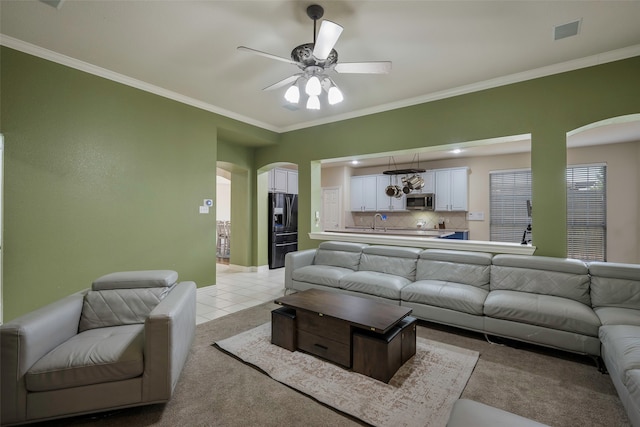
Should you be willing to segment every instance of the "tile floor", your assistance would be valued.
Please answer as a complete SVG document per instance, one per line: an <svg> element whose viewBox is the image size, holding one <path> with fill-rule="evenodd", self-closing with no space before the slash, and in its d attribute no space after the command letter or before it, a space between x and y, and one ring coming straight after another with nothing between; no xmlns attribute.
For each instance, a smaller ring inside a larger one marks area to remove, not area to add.
<svg viewBox="0 0 640 427"><path fill-rule="evenodd" d="M226 315L234 312L270 301L284 294L284 268L257 272L247 272L235 270L227 265L217 264L216 285L209 286L197 289L196 310L196 324L203 323Z"/></svg>

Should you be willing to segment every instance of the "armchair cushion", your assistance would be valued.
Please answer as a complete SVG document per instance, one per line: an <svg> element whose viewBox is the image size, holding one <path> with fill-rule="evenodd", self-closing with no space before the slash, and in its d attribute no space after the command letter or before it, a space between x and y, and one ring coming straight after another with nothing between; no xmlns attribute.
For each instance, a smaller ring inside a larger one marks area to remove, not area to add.
<svg viewBox="0 0 640 427"><path fill-rule="evenodd" d="M92 284L92 290L95 291L113 289L150 288L159 287L168 287L173 285L177 282L178 276L177 272L170 270L145 270L141 271L130 271L110 273L95 280Z"/></svg>
<svg viewBox="0 0 640 427"><path fill-rule="evenodd" d="M127 379L142 375L144 367L143 358L144 324L93 329L79 334L62 343L34 364L25 376L27 391L47 391Z"/></svg>
<svg viewBox="0 0 640 427"><path fill-rule="evenodd" d="M84 299L83 307L78 330L82 332L90 329L124 325L144 323L149 314L164 297L171 291L172 287L158 287L152 288L114 289L88 292Z"/></svg>

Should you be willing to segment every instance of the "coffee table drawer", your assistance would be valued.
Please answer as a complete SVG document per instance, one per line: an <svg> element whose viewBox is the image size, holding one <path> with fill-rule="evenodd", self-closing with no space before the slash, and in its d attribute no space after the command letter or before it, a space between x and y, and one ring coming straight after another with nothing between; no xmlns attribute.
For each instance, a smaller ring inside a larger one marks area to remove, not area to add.
<svg viewBox="0 0 640 427"><path fill-rule="evenodd" d="M331 361L346 367L351 367L351 362L350 345L344 344L319 336L306 332L302 330L298 330L298 348L302 350Z"/></svg>
<svg viewBox="0 0 640 427"><path fill-rule="evenodd" d="M350 325L342 320L327 316L323 316L317 313L303 310L296 310L297 322L297 328L317 336L326 338L349 346L351 342L351 329Z"/></svg>

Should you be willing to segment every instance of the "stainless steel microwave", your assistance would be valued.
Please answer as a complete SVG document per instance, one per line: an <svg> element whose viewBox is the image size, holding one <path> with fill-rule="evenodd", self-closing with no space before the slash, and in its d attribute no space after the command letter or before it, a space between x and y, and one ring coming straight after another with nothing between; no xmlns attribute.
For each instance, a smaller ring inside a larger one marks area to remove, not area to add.
<svg viewBox="0 0 640 427"><path fill-rule="evenodd" d="M422 194L406 194L406 210L412 210L433 211L435 203L435 195L432 193L426 193Z"/></svg>

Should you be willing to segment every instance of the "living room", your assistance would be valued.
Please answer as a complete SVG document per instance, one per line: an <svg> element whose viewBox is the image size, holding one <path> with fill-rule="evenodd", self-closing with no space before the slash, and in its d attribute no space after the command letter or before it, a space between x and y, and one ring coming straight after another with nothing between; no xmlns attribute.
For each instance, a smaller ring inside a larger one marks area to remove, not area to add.
<svg viewBox="0 0 640 427"><path fill-rule="evenodd" d="M274 130L158 94L111 73L112 79L83 69L46 49L4 37L8 6L2 3L3 35L1 51L2 129L4 144L3 322L10 320L89 286L94 278L113 271L170 268L179 272L180 277L204 287L216 284L216 214L199 214L203 199L215 199L216 166L229 171L231 179L231 216L233 223L231 264L254 271L267 266L266 217L266 171L279 163L295 163L299 173L300 249L316 248L319 242L308 235L318 230L314 212L320 211L321 160L384 153L401 150L411 150L530 133L536 255L564 257L567 249L565 172L567 165L567 133L590 124L640 113L640 54L637 28L635 43L618 56L588 56L582 66L492 86L385 111L291 130ZM76 2L69 2L57 10L39 2L29 2L31 8L43 7L47 14L66 13ZM625 224L629 236L640 236L640 217ZM262 86L246 77L258 97ZM635 242L635 263L640 263L640 243ZM232 328L237 316L220 323ZM254 375L242 373L241 380L250 381ZM637 168L628 173L639 180ZM636 152L635 165L640 164L640 152Z"/></svg>

